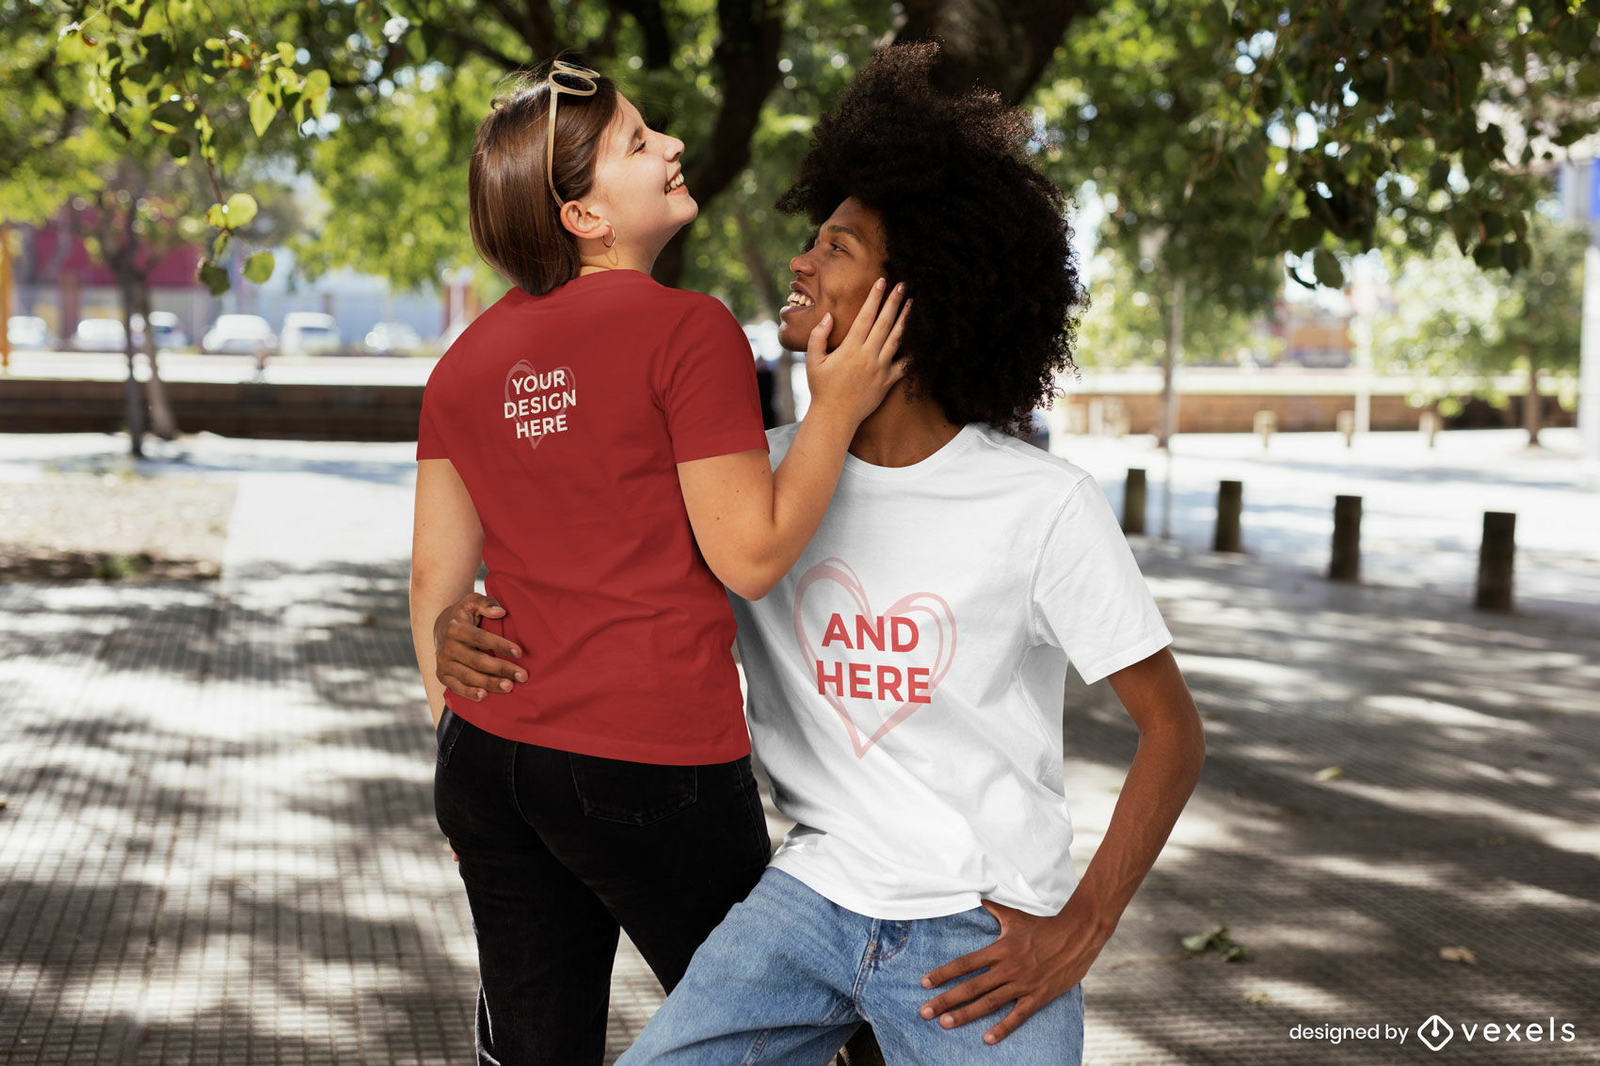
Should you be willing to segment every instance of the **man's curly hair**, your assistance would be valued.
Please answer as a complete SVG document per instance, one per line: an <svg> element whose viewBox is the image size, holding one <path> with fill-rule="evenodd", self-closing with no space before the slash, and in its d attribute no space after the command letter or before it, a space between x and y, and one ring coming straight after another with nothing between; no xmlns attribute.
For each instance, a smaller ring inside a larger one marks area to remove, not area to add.
<svg viewBox="0 0 1600 1066"><path fill-rule="evenodd" d="M903 281L913 304L901 346L909 361L907 377L915 393L933 398L956 425L982 420L1013 431L1024 426L1032 410L1055 395L1055 374L1073 368L1072 351L1079 314L1085 302L1062 193L1031 165L1026 148L1034 129L1028 116L1006 107L997 94L974 92L957 97L942 95L931 86L928 72L939 57L938 45L921 43L888 47L878 52L814 129L814 140L793 186L777 202L781 211L805 215L819 227L845 199L852 196L881 216L886 237L889 281Z"/></svg>

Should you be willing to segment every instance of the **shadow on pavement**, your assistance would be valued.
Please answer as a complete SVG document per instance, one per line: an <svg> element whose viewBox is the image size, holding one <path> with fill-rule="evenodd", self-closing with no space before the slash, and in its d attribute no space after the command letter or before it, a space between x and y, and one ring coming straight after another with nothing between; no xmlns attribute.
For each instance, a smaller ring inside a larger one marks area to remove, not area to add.
<svg viewBox="0 0 1600 1066"><path fill-rule="evenodd" d="M1418 594L1290 580L1244 561L1184 558L1156 545L1141 559L1177 637L1177 650L1207 724L1209 756L1204 778L1174 838L1088 982L1091 1062L1193 1063L1394 1061L1410 1051L1392 1042L1353 1047L1288 1039L1294 1025L1417 1026L1436 1012L1455 1024L1572 1022L1593 1041L1600 942L1600 861L1595 855L1600 806L1589 754L1600 747L1600 720L1592 696L1600 687L1600 631L1560 620L1482 615ZM1084 763L1092 781L1120 781L1137 737L1106 686L1074 686L1066 720L1069 782ZM1214 952L1186 959L1180 938L1221 928L1247 951L1245 961L1225 964ZM1504 1061L1509 1049L1478 1036L1451 1049L1452 1061ZM1466 947L1476 963L1446 961L1440 952ZM1095 824L1100 829L1112 799L1101 790Z"/></svg>

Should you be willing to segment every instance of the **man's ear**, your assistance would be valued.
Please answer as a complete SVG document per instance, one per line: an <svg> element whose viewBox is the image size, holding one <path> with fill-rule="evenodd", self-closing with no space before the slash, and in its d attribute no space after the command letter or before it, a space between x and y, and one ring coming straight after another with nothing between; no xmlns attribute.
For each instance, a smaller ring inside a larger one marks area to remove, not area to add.
<svg viewBox="0 0 1600 1066"><path fill-rule="evenodd" d="M609 232L610 224L580 200L569 200L561 207L559 217L564 228L578 238L596 240L603 238Z"/></svg>

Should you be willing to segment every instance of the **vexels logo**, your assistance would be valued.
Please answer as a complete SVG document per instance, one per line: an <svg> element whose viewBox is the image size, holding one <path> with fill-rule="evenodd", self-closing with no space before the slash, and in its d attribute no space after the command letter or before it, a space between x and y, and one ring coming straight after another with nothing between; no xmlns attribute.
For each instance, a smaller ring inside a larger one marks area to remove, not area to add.
<svg viewBox="0 0 1600 1066"><path fill-rule="evenodd" d="M1439 1051L1458 1035L1467 1043L1571 1043L1578 1037L1574 1023L1560 1023L1552 1016L1545 1020L1520 1022L1503 1021L1486 1023L1472 1022L1461 1022L1454 1026L1435 1013L1417 1027L1416 1036L1432 1051Z"/></svg>
<svg viewBox="0 0 1600 1066"><path fill-rule="evenodd" d="M1438 1015L1434 1014L1419 1026L1417 1032L1418 1038L1432 1050L1437 1052L1450 1042L1454 1035L1454 1028Z"/></svg>

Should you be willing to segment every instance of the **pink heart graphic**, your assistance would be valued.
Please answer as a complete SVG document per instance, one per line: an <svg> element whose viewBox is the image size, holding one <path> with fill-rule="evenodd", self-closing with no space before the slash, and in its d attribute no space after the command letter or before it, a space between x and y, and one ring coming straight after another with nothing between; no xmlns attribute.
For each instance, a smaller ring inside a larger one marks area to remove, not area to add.
<svg viewBox="0 0 1600 1066"><path fill-rule="evenodd" d="M537 376L538 372L527 360L519 360L508 372L503 388L505 401L510 402L516 398L516 391L512 384L515 379ZM555 367L550 373L564 372L572 388L576 387L575 376L569 367ZM541 442L543 435L533 435L530 439L531 448L536 450Z"/></svg>
<svg viewBox="0 0 1600 1066"><path fill-rule="evenodd" d="M794 626L797 642L808 666L820 661L805 627L803 608L807 592L820 582L833 582L847 593L863 617L875 618L860 579L846 563L836 558L827 558L809 569L800 579L795 593ZM888 608L883 617L900 617L921 614L932 620L939 637L927 686L930 698L950 669L956 645L956 623L950 605L941 597L928 591L907 594ZM865 740L841 697L830 692L822 692L845 727L857 758L861 758L888 733L908 719L926 703L904 702Z"/></svg>

